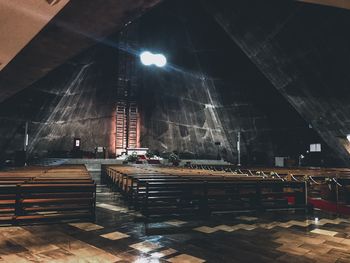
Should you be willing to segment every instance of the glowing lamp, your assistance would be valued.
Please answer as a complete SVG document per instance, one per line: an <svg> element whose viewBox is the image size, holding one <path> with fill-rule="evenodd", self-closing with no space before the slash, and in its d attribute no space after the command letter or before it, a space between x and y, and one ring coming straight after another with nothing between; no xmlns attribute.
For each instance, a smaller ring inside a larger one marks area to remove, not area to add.
<svg viewBox="0 0 350 263"><path fill-rule="evenodd" d="M147 51L140 53L140 59L142 64L146 66L149 66L154 65L158 67L163 67L167 64L167 60L165 56L162 54L154 54L148 51Z"/></svg>

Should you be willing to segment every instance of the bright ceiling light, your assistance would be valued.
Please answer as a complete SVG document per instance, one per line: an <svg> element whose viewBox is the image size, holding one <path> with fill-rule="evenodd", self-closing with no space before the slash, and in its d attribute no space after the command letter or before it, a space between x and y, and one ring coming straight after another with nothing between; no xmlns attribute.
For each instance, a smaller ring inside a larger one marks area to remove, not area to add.
<svg viewBox="0 0 350 263"><path fill-rule="evenodd" d="M167 64L167 60L165 56L162 54L157 54L153 56L154 60L154 64L159 67L163 67Z"/></svg>
<svg viewBox="0 0 350 263"><path fill-rule="evenodd" d="M147 51L140 53L140 59L143 65L149 66L154 65L158 67L163 67L167 64L167 60L165 56L162 54L154 54L148 51Z"/></svg>
<svg viewBox="0 0 350 263"><path fill-rule="evenodd" d="M347 139L350 143L350 134L347 135Z"/></svg>
<svg viewBox="0 0 350 263"><path fill-rule="evenodd" d="M153 54L147 51L140 54L140 59L142 63L143 64L147 66L149 66L153 64Z"/></svg>

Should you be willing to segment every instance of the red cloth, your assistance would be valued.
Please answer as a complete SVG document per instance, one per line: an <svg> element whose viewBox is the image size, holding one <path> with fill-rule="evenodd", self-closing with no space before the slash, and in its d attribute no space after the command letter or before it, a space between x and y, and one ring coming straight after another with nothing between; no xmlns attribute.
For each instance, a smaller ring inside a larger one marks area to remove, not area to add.
<svg viewBox="0 0 350 263"><path fill-rule="evenodd" d="M336 203L320 199L315 199L309 198L308 201L311 204L316 208L329 212L342 214L346 215L350 215L350 207L346 205L342 204L338 204L338 207Z"/></svg>

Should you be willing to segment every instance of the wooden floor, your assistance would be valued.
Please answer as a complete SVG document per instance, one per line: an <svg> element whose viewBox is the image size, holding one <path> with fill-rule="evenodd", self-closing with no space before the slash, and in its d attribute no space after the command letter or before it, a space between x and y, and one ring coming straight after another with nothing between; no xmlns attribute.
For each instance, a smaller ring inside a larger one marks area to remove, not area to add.
<svg viewBox="0 0 350 263"><path fill-rule="evenodd" d="M99 182L99 174L95 174L94 178L98 182L97 199L97 219L95 223L87 222L46 225L0 227L0 262L139 262L171 262L175 263L226 262L350 262L350 218L343 218L327 215L317 211L310 215L281 212L275 213L213 216L209 219L174 218L163 222L149 223L146 227L137 212L128 209L121 199L120 195Z"/></svg>

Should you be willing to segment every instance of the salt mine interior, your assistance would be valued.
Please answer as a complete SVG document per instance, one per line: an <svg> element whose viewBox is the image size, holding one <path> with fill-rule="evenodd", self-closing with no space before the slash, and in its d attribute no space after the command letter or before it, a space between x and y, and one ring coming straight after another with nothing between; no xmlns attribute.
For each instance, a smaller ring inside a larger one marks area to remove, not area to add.
<svg viewBox="0 0 350 263"><path fill-rule="evenodd" d="M215 0L120 0L0 0L0 262L189 262L350 262L350 73L350 2L346 0Z"/></svg>

